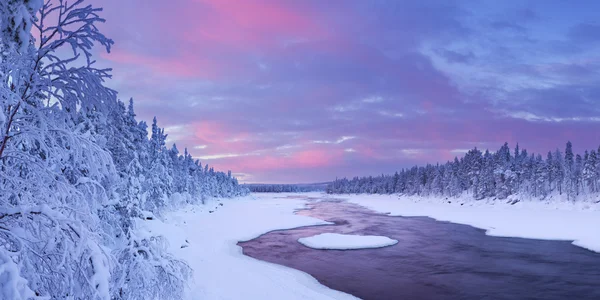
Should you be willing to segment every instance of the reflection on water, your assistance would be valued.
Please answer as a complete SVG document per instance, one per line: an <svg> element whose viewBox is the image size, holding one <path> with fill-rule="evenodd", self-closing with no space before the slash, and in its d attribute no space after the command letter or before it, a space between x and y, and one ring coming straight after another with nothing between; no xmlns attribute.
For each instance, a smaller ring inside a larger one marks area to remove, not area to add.
<svg viewBox="0 0 600 300"><path fill-rule="evenodd" d="M417 217L393 217L376 213L356 205L334 200L318 201L312 199L307 210L298 210L297 214L305 215L336 223L333 225L314 226L288 230L273 231L250 241L239 243L243 248L244 254L258 259L283 265L309 273L323 284L337 290L343 291L364 299L585 299L600 299L600 254L576 247L565 241L549 241L513 238L491 237L484 235L484 231L469 226L435 221L429 218ZM350 250L321 250L311 249L298 243L296 239L327 232L368 235L383 235L399 241L396 245L378 249Z"/></svg>

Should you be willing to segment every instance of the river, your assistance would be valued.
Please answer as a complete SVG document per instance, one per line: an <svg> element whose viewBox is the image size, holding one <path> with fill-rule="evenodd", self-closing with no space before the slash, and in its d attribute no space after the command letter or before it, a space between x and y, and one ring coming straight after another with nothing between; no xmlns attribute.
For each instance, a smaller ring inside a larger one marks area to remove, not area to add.
<svg viewBox="0 0 600 300"><path fill-rule="evenodd" d="M261 260L286 266L306 272L328 287L345 292L366 300L407 299L600 299L600 254L574 246L569 241L554 241L486 236L484 231L470 226L437 221L426 217L396 217L377 213L357 205L340 200L310 199L306 208L295 213L336 223L332 225L311 226L293 229L272 231L252 240L239 243L245 255ZM376 249L350 250L317 250L309 248L297 242L298 238L306 237L326 232L365 235L383 235L399 241L397 245Z"/></svg>

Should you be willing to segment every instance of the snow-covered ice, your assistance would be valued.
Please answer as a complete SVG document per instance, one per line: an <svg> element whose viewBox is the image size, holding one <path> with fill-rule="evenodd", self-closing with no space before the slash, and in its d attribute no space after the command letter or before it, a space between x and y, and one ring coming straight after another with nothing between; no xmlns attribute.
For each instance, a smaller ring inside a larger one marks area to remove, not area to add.
<svg viewBox="0 0 600 300"><path fill-rule="evenodd" d="M395 245L398 241L384 236L362 235L352 235L333 233L323 233L316 235L298 239L298 242L308 247L316 249L339 250L365 249L374 248L380 248Z"/></svg>
<svg viewBox="0 0 600 300"><path fill-rule="evenodd" d="M294 209L303 208L306 200L294 199L282 199L286 194L257 194L246 197L222 200L222 207L215 199L202 206L190 206L185 209L168 214L164 222L157 220L144 221L144 229L150 233L167 237L169 241L169 251L177 257L186 260L194 272L194 280L190 284L187 299L284 299L288 300L301 299L357 299L352 296L329 288L322 285L310 275L294 269L262 261L243 255L241 247L236 244L240 241L247 241L269 231L329 223L313 218L294 214Z"/></svg>
<svg viewBox="0 0 600 300"><path fill-rule="evenodd" d="M362 195L344 195L322 196L344 199L381 213L387 213L394 216L427 216L437 220L469 225L486 230L486 234L492 236L515 237L537 239L573 241L573 244L600 253L600 207L597 203L570 202L558 200L552 201L533 200L529 201L524 200L513 204L507 200L485 200L477 201L468 196L461 198L444 198L410 197L394 195Z"/></svg>

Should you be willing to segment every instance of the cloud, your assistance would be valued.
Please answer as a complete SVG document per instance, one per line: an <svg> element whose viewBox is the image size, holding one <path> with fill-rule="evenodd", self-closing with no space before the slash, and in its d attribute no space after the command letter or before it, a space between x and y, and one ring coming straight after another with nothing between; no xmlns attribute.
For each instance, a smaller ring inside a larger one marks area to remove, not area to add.
<svg viewBox="0 0 600 300"><path fill-rule="evenodd" d="M568 4L552 3L530 6L526 3L486 2L466 4L462 1L254 1L151 1L103 1L107 20L102 29L117 42L112 54L99 56L101 65L114 67L114 79L108 84L119 91L123 100L134 96L137 114L146 121L157 115L160 126L166 126L170 141L219 169L231 169L249 182L307 182L324 181L343 176L377 174L425 163L445 162L473 147L494 149L506 141L540 152L563 146L565 140L572 140L577 147L595 147L600 134L592 125L599 114L600 86L597 27L594 17L582 7L573 8L573 14L562 14Z"/></svg>
<svg viewBox="0 0 600 300"><path fill-rule="evenodd" d="M576 25L575 25L569 29L568 35L574 42L586 44L596 44L596 45L600 43L600 25L591 23L581 23Z"/></svg>
<svg viewBox="0 0 600 300"><path fill-rule="evenodd" d="M475 58L474 54L472 52L462 53L457 51L446 49L439 49L435 51L437 52L449 62L452 63L467 63L471 61Z"/></svg>

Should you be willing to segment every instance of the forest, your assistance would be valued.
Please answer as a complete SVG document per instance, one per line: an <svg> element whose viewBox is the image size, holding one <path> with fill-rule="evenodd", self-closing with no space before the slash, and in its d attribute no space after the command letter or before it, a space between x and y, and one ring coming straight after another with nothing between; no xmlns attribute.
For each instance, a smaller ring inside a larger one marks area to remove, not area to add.
<svg viewBox="0 0 600 300"><path fill-rule="evenodd" d="M342 193L399 194L425 196L439 196L456 197L467 194L476 200L487 198L505 199L511 195L515 195L538 199L544 199L551 195L559 195L571 201L597 195L600 190L600 163L598 156L600 149L585 151L582 155L573 153L572 142L567 142L564 152L557 150L548 152L545 158L540 154L530 154L524 149L520 149L518 143L512 152L506 142L497 152L481 151L476 148L469 151L462 157L442 164L419 166L401 170L392 175L387 175L336 179L326 189L327 193L337 194Z"/></svg>
<svg viewBox="0 0 600 300"><path fill-rule="evenodd" d="M166 252L164 238L156 236L138 236L135 224L160 216L167 210L187 204L197 204L209 197L232 197L249 193L230 173L219 172L195 159L185 149L182 154L175 145L166 148L167 134L155 119L150 126L137 119L132 99L126 104L118 100L116 91L106 87L105 81L111 77L111 69L97 68L93 55L101 49L109 53L114 42L100 32L97 25L105 21L101 16L102 10L78 0L74 1L9 0L0 2L0 176L0 299L180 299L191 271L185 263L172 257Z"/></svg>
<svg viewBox="0 0 600 300"><path fill-rule="evenodd" d="M327 183L315 183L313 184L244 184L243 186L249 189L253 193L285 193L292 192L296 193L301 192L311 192L324 191L327 186Z"/></svg>

